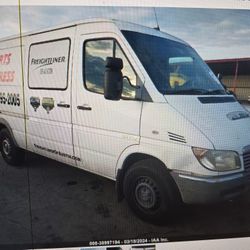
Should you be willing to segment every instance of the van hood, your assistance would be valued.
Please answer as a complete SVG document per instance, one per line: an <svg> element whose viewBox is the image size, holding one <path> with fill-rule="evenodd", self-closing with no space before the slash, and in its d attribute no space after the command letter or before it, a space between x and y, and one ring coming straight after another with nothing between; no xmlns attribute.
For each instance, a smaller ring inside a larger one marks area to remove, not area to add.
<svg viewBox="0 0 250 250"><path fill-rule="evenodd" d="M174 95L169 96L165 96L168 103L205 135L211 142L214 146L215 149L222 150L232 150L237 151L241 154L245 146L250 145L250 113L237 102L233 96L196 96Z"/></svg>

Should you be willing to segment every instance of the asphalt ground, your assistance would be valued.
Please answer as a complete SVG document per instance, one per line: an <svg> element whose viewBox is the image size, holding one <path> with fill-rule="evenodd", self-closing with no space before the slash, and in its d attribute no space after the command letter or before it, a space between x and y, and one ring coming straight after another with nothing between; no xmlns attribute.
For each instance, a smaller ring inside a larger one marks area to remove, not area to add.
<svg viewBox="0 0 250 250"><path fill-rule="evenodd" d="M143 221L135 216L130 210L125 200L119 203L116 196L114 182L104 178L40 156L28 153L25 165L18 167L9 166L0 158L0 249L15 249L46 247L79 246L87 245L89 241L115 239L119 240L141 238L139 239L162 237L171 241L250 236L250 192L236 200L213 205L201 206L185 206L168 225L161 226L153 225Z"/></svg>

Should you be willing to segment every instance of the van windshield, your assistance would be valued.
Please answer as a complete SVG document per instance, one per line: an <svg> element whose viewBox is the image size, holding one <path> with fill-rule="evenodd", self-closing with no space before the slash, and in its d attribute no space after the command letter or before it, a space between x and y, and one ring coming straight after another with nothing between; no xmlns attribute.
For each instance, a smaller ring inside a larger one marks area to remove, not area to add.
<svg viewBox="0 0 250 250"><path fill-rule="evenodd" d="M225 90L222 86L217 78L206 64L193 49L189 46L176 41L171 40L164 38L132 31L127 31L123 30L122 32L137 55L159 92L165 95L170 94L191 95L189 94L198 95L221 95L226 94Z"/></svg>

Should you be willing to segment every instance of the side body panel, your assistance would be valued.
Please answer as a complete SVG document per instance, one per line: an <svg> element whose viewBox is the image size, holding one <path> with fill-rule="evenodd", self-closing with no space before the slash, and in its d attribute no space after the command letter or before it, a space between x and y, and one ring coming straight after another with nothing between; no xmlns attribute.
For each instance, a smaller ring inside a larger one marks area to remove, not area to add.
<svg viewBox="0 0 250 250"><path fill-rule="evenodd" d="M149 103L144 102L143 107L141 121L141 133L140 144L136 147L127 149L120 158L117 165L117 169L122 168L124 160L131 154L136 152L149 155L158 159L164 163L168 169L184 173L202 175L204 176L209 175L216 175L219 173L210 171L200 165L200 164L193 154L191 147L196 146L213 149L212 143L197 129L180 114L167 103Z"/></svg>
<svg viewBox="0 0 250 250"><path fill-rule="evenodd" d="M21 64L21 57L20 40L17 38L9 40L0 42L0 123L8 126L12 133L18 146L25 148L25 130L24 109L23 94Z"/></svg>
<svg viewBox="0 0 250 250"><path fill-rule="evenodd" d="M27 114L27 128L28 150L41 154L53 159L64 162L71 165L75 165L75 160L72 139L71 96L71 76L73 57L75 27L67 28L29 36L25 38L26 55L25 62L25 86Z"/></svg>

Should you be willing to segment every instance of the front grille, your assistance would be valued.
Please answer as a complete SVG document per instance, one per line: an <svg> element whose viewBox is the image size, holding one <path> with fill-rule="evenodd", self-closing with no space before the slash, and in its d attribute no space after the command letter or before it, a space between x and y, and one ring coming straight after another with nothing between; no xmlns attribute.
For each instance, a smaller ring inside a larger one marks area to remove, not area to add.
<svg viewBox="0 0 250 250"><path fill-rule="evenodd" d="M250 151L246 152L243 154L243 159L245 171L248 177L250 178Z"/></svg>

